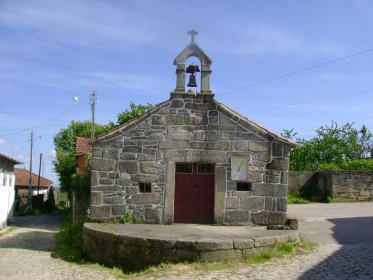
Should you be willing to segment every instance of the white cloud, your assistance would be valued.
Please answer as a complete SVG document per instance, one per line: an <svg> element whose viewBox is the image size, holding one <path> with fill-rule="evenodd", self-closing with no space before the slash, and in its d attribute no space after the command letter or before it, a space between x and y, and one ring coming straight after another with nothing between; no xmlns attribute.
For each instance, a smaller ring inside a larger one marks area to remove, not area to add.
<svg viewBox="0 0 373 280"><path fill-rule="evenodd" d="M53 158L54 160L56 157L56 151L57 150L53 149L50 154L51 154L51 155Z"/></svg>
<svg viewBox="0 0 373 280"><path fill-rule="evenodd" d="M0 145L2 145L6 143L6 141L5 140L0 138Z"/></svg>

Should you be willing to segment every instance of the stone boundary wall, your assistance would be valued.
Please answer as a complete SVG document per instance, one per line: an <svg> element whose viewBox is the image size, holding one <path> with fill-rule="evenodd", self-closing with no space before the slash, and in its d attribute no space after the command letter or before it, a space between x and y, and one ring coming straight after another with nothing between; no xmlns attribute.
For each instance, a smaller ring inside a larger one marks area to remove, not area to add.
<svg viewBox="0 0 373 280"><path fill-rule="evenodd" d="M304 189L310 189L317 184L316 183L314 173L315 175L315 171L305 171L301 172L295 171L291 171L289 172L288 183L288 193L292 193L300 191Z"/></svg>
<svg viewBox="0 0 373 280"><path fill-rule="evenodd" d="M162 263L170 263L200 261L212 262L221 261L235 261L240 262L246 257L253 254L269 250L271 245L278 243L297 242L301 239L299 233L287 231L285 234L254 238L226 240L221 239L217 240L211 239L202 240L182 239L177 240L167 239L162 239L162 237L144 237L137 234L127 235L116 233L114 229L105 231L97 227L97 224L91 223L85 223L83 233L83 245L85 254L88 256L89 260L112 267L120 267L127 271L132 271L139 270L151 265L156 265Z"/></svg>
<svg viewBox="0 0 373 280"><path fill-rule="evenodd" d="M364 201L373 200L373 171L317 171L313 172L289 172L289 180L288 185L290 193L304 189L311 189L313 193L320 194L325 196L328 195L332 197L357 201Z"/></svg>

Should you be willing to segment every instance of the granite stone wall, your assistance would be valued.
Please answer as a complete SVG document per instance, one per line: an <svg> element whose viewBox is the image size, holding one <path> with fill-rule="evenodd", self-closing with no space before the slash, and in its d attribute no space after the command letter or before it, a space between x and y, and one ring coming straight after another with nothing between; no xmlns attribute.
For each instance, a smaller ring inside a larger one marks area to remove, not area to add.
<svg viewBox="0 0 373 280"><path fill-rule="evenodd" d="M333 185L327 189L331 189L331 194L333 198L337 198L348 199L359 201L364 201L373 200L373 172L363 171L335 171L331 172L325 173L323 174L332 177L331 183Z"/></svg>
<svg viewBox="0 0 373 280"><path fill-rule="evenodd" d="M136 223L163 223L165 214L165 201L173 199L172 192L166 190L166 185L171 185L174 174L168 172L170 165L180 162L191 162L213 163L216 169L226 176L215 176L224 189L223 203L215 203L216 213L222 213L223 219L216 222L230 224L282 224L285 218L290 145L285 142L281 142L238 114L213 99L212 95L177 94L173 93L171 99L159 105L139 118L101 137L93 143L91 194L91 207L90 218L94 221L121 219L128 211ZM230 156L247 156L250 188L245 191L237 191L237 182L230 180ZM151 192L140 192L140 184L151 184ZM171 213L173 209L173 200L170 205Z"/></svg>
<svg viewBox="0 0 373 280"><path fill-rule="evenodd" d="M364 201L373 200L373 171L313 171L309 172L289 172L289 193L303 189L309 189L312 193L335 198L357 201Z"/></svg>
<svg viewBox="0 0 373 280"><path fill-rule="evenodd" d="M316 181L315 171L291 171L289 172L288 185L288 192L291 193L298 192L304 190L310 190L316 187L317 182Z"/></svg>

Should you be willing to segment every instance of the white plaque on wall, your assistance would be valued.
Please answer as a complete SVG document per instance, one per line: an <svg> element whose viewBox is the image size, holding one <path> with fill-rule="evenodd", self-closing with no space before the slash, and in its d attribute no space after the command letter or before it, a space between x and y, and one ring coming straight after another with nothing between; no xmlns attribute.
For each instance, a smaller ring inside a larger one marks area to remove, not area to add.
<svg viewBox="0 0 373 280"><path fill-rule="evenodd" d="M246 156L231 156L231 180L240 181L246 181L248 177L248 160Z"/></svg>

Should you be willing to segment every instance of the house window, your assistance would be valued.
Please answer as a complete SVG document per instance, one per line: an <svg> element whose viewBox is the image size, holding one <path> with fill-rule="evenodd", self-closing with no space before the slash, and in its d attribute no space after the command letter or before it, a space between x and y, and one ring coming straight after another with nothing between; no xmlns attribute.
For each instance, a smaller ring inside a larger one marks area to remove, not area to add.
<svg viewBox="0 0 373 280"><path fill-rule="evenodd" d="M176 173L193 173L193 164L191 163L176 163Z"/></svg>
<svg viewBox="0 0 373 280"><path fill-rule="evenodd" d="M237 191L251 191L252 189L252 183L242 182L237 182Z"/></svg>
<svg viewBox="0 0 373 280"><path fill-rule="evenodd" d="M198 164L198 173L201 174L213 174L214 172L214 165L212 164Z"/></svg>
<svg viewBox="0 0 373 280"><path fill-rule="evenodd" d="M12 176L9 176L9 187L13 186L12 185Z"/></svg>
<svg viewBox="0 0 373 280"><path fill-rule="evenodd" d="M4 173L3 181L3 185L4 187L7 186L7 177L8 175Z"/></svg>
<svg viewBox="0 0 373 280"><path fill-rule="evenodd" d="M139 183L139 189L141 193L150 193L151 191L151 184L149 183Z"/></svg>

